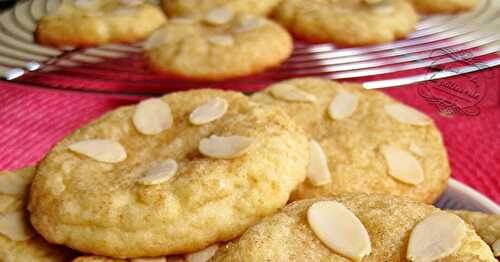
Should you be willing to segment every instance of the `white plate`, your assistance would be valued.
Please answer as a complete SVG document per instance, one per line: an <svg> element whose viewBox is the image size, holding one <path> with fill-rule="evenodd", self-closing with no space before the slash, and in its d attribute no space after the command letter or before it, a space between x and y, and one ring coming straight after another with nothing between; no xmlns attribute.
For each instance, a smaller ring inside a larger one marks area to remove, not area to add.
<svg viewBox="0 0 500 262"><path fill-rule="evenodd" d="M460 209L474 211L479 211L487 213L496 214L500 214L500 206L485 196L471 188L460 182L454 179L450 179L448 188L438 200L434 205L438 207L444 209Z"/></svg>

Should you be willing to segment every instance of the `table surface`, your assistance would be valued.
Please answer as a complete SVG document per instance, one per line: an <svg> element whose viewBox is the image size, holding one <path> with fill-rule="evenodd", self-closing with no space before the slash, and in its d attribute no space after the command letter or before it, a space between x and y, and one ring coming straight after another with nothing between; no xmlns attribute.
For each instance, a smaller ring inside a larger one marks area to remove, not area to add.
<svg viewBox="0 0 500 262"><path fill-rule="evenodd" d="M93 94L70 92L64 92L28 87L0 80L0 170L9 170L36 164L55 143L79 127L106 112L120 106L136 102L132 99ZM452 169L452 176L486 195L494 201L500 204L500 67L487 70L470 74L470 78L478 79L485 87L483 97L478 104L479 114L474 116L470 116L458 114L450 116L445 116L438 111L434 105L417 93L421 85L416 85L383 90L388 94L403 102L422 110L432 117L443 134L444 139Z"/></svg>

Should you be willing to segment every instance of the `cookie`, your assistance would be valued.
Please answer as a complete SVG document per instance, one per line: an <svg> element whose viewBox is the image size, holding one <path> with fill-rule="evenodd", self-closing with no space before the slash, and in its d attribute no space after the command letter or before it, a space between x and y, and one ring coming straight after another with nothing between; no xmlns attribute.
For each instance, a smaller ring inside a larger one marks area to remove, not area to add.
<svg viewBox="0 0 500 262"><path fill-rule="evenodd" d="M194 80L206 80L213 81L245 76L260 72L280 64L291 55L293 44L291 36L279 25L267 19L245 15L235 15L228 9L219 9L209 13L201 20L186 18L173 19L156 31L152 35L146 43L146 61L150 69L156 72L172 76Z"/></svg>
<svg viewBox="0 0 500 262"><path fill-rule="evenodd" d="M274 19L290 31L298 38L311 42L320 43L329 42L342 46L356 46L389 42L406 37L410 33L414 31L419 17L411 4L404 0L349 0L345 1L329 0L283 0L273 13Z"/></svg>
<svg viewBox="0 0 500 262"><path fill-rule="evenodd" d="M477 0L409 0L415 7L419 12L430 14L435 13L455 13L467 11L471 10L476 7L479 1Z"/></svg>
<svg viewBox="0 0 500 262"><path fill-rule="evenodd" d="M333 81L315 78L302 78L281 82L253 95L252 99L261 103L281 106L310 137L311 162L308 168L308 179L292 194L292 199L304 199L343 193L375 193L401 195L431 204L446 188L450 170L446 152L440 133L429 117L396 101L383 93L376 91L367 91L359 84L341 84Z"/></svg>
<svg viewBox="0 0 500 262"><path fill-rule="evenodd" d="M496 257L500 257L500 215L495 215L487 214L479 212L461 211L449 211L461 217L465 221L473 226L478 235L490 246L493 252Z"/></svg>
<svg viewBox="0 0 500 262"><path fill-rule="evenodd" d="M303 156L307 149L307 137L281 109L256 103L240 93L201 89L194 91L173 93L163 97L143 101L136 106L123 107L108 113L78 130L57 144L40 163L32 187L30 206L32 225L49 241L65 245L85 253L120 258L153 257L194 252L217 242L235 238L260 219L285 205L292 190L305 179L307 160Z"/></svg>
<svg viewBox="0 0 500 262"><path fill-rule="evenodd" d="M249 229L238 239L219 249L210 262L229 261L233 262L272 261L278 262L327 261L431 261L461 261L496 261L488 247L476 234L473 229L456 216L425 204L387 195L367 195L361 194L339 196L331 198L311 199L293 202L278 213L268 217Z"/></svg>
<svg viewBox="0 0 500 262"><path fill-rule="evenodd" d="M79 47L94 46L109 43L131 43L143 40L153 31L165 22L166 18L160 7L153 5L144 3L140 0L72 0L64 2L58 9L39 20L36 31L36 39L39 44L60 47L68 46Z"/></svg>
<svg viewBox="0 0 500 262"><path fill-rule="evenodd" d="M72 253L68 250L62 247L49 244L34 232L29 224L29 219L24 208L26 200L28 196L29 187L34 173L34 168L26 168L11 172L0 172L0 261L9 262L22 262L26 261L49 262L64 262L72 258Z"/></svg>
<svg viewBox="0 0 500 262"><path fill-rule="evenodd" d="M165 12L170 16L199 16L215 8L226 7L237 13L251 14L253 15L266 16L276 7L280 0L164 0L163 5Z"/></svg>

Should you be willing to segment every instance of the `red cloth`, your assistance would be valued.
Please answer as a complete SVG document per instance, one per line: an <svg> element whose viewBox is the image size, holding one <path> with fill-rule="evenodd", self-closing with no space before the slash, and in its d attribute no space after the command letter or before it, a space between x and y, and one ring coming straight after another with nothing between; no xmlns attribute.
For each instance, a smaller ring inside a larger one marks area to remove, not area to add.
<svg viewBox="0 0 500 262"><path fill-rule="evenodd" d="M132 98L65 92L28 88L18 85L4 82L0 82L0 170L17 168L32 165L39 161L56 142L83 124L116 107L134 102ZM500 67L488 70L496 72L496 77L486 79L484 71L470 75L487 84L483 97L478 106L480 115L472 116L461 116L445 117L440 115L435 107L422 97L418 92L422 85L388 89L387 93L404 102L420 109L429 114L436 122L443 134L452 168L453 177L467 184L491 198L496 202L500 204Z"/></svg>

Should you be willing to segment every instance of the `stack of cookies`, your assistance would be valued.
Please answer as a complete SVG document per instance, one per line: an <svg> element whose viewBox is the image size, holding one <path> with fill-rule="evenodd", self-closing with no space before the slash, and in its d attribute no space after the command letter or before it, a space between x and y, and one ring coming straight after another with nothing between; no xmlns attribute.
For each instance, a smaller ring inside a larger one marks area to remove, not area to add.
<svg viewBox="0 0 500 262"><path fill-rule="evenodd" d="M39 44L61 47L84 47L110 43L130 43L145 40L144 46L146 62L150 70L170 77L206 81L218 81L251 75L279 65L291 56L293 48L292 35L299 40L314 43L332 43L338 46L356 46L391 42L405 37L414 31L419 18L418 12L429 13L451 13L470 10L477 4L477 0L163 0L163 8L156 5L146 3L142 0L69 0L63 2L60 7L40 20L36 32L36 38Z"/></svg>
<svg viewBox="0 0 500 262"><path fill-rule="evenodd" d="M231 91L204 89L172 93L159 98L146 99L135 105L118 108L82 127L55 145L37 167L0 174L0 261L7 261L182 261L195 262L218 261L230 262L295 261L498 261L500 237L500 217L477 213L444 211L430 206L446 187L450 169L440 133L428 116L377 91L365 91L357 84L342 84L324 79L304 78L281 82L251 96Z"/></svg>

